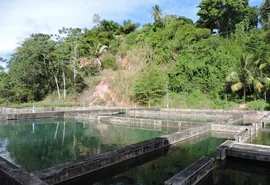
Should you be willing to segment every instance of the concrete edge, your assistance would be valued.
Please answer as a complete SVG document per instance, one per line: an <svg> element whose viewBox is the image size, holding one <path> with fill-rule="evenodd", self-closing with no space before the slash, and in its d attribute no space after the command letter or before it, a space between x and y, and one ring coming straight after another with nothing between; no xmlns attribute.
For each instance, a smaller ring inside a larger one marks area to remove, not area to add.
<svg viewBox="0 0 270 185"><path fill-rule="evenodd" d="M0 169L1 173L5 175L3 178L7 180L7 182L12 182L12 185L47 185L47 183L46 183L35 176L36 175L31 174L16 166L1 157L0 158ZM0 183L1 185L2 183L2 182Z"/></svg>
<svg viewBox="0 0 270 185"><path fill-rule="evenodd" d="M196 184L208 174L208 173L212 171L214 158L204 156L180 172L164 182L164 185L192 185Z"/></svg>
<svg viewBox="0 0 270 185"><path fill-rule="evenodd" d="M107 152L77 161L72 162L65 164L57 166L35 173L39 178L50 184L54 184L58 183L74 178L78 177L85 174L93 172L97 170L111 166L119 163L151 152L161 148L166 147L178 142L191 138L210 131L210 126L204 126L185 130L181 132L177 132L172 134L163 136L127 146L122 148Z"/></svg>

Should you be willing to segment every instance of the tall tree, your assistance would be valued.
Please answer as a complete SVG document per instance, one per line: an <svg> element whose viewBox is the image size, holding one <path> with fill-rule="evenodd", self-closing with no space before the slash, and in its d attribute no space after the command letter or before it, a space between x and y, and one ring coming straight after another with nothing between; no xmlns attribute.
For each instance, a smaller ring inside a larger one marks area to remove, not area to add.
<svg viewBox="0 0 270 185"><path fill-rule="evenodd" d="M123 26L120 26L120 32L124 34L128 34L136 30L140 25L139 23L132 23L132 21L130 20L124 20L123 22Z"/></svg>
<svg viewBox="0 0 270 185"><path fill-rule="evenodd" d="M270 28L270 0L264 0L264 1L260 8L260 22L262 25L264 29L269 30Z"/></svg>
<svg viewBox="0 0 270 185"><path fill-rule="evenodd" d="M93 18L93 22L95 26L96 27L98 27L96 28L100 27L101 16L98 14L94 14Z"/></svg>
<svg viewBox="0 0 270 185"><path fill-rule="evenodd" d="M9 75L12 76L12 80L10 82L14 87L12 90L14 95L13 98L17 100L13 101L23 102L32 101L37 101L42 99L52 90L54 86L51 82L52 77L52 72L49 67L52 60L51 54L54 50L55 46L55 41L51 40L51 35L44 34L38 33L40 34L33 34L27 39L23 41L11 58L8 65L9 71Z"/></svg>
<svg viewBox="0 0 270 185"><path fill-rule="evenodd" d="M237 66L234 71L229 74L226 78L226 82L231 86L231 90L234 92L241 90L243 90L243 96L245 100L246 98L247 91L252 92L253 90L254 94L254 99L256 99L258 93L261 93L264 89L264 84L269 83L269 77L263 72L264 68L268 65L265 63L261 63L260 60L254 61L254 59L252 55L242 55Z"/></svg>
<svg viewBox="0 0 270 185"><path fill-rule="evenodd" d="M152 7L152 13L151 14L155 21L162 19L162 11L159 6L160 5L154 5L156 6Z"/></svg>
<svg viewBox="0 0 270 185"><path fill-rule="evenodd" d="M258 17L258 11L256 8L248 6L248 0L233 0L235 1L229 0L203 0L198 6L200 9L197 14L200 17L197 23L198 26L208 28L212 30L217 29L221 32L225 32L229 33L235 30L237 24L241 23L245 24L245 28L253 27L257 27Z"/></svg>

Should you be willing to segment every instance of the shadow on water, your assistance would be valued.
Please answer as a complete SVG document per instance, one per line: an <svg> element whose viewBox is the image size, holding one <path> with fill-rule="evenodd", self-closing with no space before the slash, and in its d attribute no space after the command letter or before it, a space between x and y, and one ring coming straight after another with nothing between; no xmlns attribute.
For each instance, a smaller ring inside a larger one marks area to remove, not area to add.
<svg viewBox="0 0 270 185"><path fill-rule="evenodd" d="M167 154L167 153L171 152L177 148L171 147L166 147L147 154L139 157L134 158L125 162L105 168L106 169L99 170L81 177L70 180L59 184L60 185L71 185L75 184L86 185L92 184L104 178L115 175L120 174L131 169L149 162Z"/></svg>
<svg viewBox="0 0 270 185"><path fill-rule="evenodd" d="M197 185L269 185L270 179L270 171L269 167L270 163L265 162L261 162L236 158L231 157L220 163L218 163L216 168Z"/></svg>
<svg viewBox="0 0 270 185"><path fill-rule="evenodd" d="M164 184L164 181L168 179L188 166L197 160L204 155L211 156L215 156L215 151L216 147L225 141L225 139L219 138L211 138L211 132L207 133L162 149L160 149L145 155L110 167L69 181L61 183L61 185L73 185L77 184L84 185L93 184L97 185L110 184Z"/></svg>

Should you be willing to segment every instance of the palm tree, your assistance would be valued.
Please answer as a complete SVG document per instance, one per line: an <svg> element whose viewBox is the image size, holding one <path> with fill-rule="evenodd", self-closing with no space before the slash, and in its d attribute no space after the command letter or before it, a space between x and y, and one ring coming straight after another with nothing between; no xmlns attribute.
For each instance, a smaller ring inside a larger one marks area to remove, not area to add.
<svg viewBox="0 0 270 185"><path fill-rule="evenodd" d="M260 63L262 62L258 59L255 63L254 74L255 72L254 85L253 83L254 87L255 99L257 95L257 94L262 92L263 90L264 92L264 96L266 102L266 96L268 89L269 91L270 80L269 75L268 77L267 73L264 73L264 69L269 65L266 63Z"/></svg>
<svg viewBox="0 0 270 185"><path fill-rule="evenodd" d="M151 14L155 21L160 20L162 17L162 11L159 6L160 5L154 5L156 6L152 7L153 11Z"/></svg>
<svg viewBox="0 0 270 185"><path fill-rule="evenodd" d="M101 55L104 51L108 49L108 46L107 45L103 45L101 43L95 44L94 44L92 48L88 43L89 49L91 56L94 56L96 60L96 63L101 66L102 62L100 56L101 58Z"/></svg>
<svg viewBox="0 0 270 185"><path fill-rule="evenodd" d="M230 86L231 84L231 90L234 92L241 90L243 90L243 95L245 100L247 90L252 91L251 87L253 87L254 93L254 99L256 99L258 93L261 93L264 88L264 84L268 83L270 80L263 71L267 64L263 63L262 65L260 61L261 60L258 60L254 62L252 57L254 57L251 55L242 55L239 61L238 65L233 72L232 72L226 77L226 81Z"/></svg>

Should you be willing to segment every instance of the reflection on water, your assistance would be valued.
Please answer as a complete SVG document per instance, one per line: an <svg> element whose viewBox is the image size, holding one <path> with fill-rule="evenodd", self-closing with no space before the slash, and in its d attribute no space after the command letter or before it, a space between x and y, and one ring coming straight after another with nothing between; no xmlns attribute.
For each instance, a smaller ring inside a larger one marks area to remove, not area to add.
<svg viewBox="0 0 270 185"><path fill-rule="evenodd" d="M270 130L268 131L261 131L253 142L253 144L257 144L266 145L270 146Z"/></svg>
<svg viewBox="0 0 270 185"><path fill-rule="evenodd" d="M130 128L111 125L86 122L78 122L71 119L67 120L61 119L42 119L38 120L29 120L8 122L10 124L0 126L0 156L30 172L36 171L48 168L56 165L61 164L115 149L124 146L167 134L170 131L155 131L136 128ZM172 133L175 130L171 129Z"/></svg>
<svg viewBox="0 0 270 185"><path fill-rule="evenodd" d="M109 184L114 185L122 184L120 185L139 184L147 185L158 184L164 184L164 180L165 181L191 164L200 158L205 155L214 157L216 154L216 147L222 143L227 139L219 138L215 138L211 137L211 132L199 136L160 150L152 153L147 156L141 157L132 163L118 165L108 171L100 171L96 173L88 175L78 179L73 180L68 182L62 183L62 185L74 185L78 184L83 185L93 184L98 185L102 185Z"/></svg>
<svg viewBox="0 0 270 185"><path fill-rule="evenodd" d="M205 178L197 185L269 185L270 180L270 176L269 163L262 163L257 161L245 160L237 158L230 158L225 161L217 165L217 168L216 168Z"/></svg>

